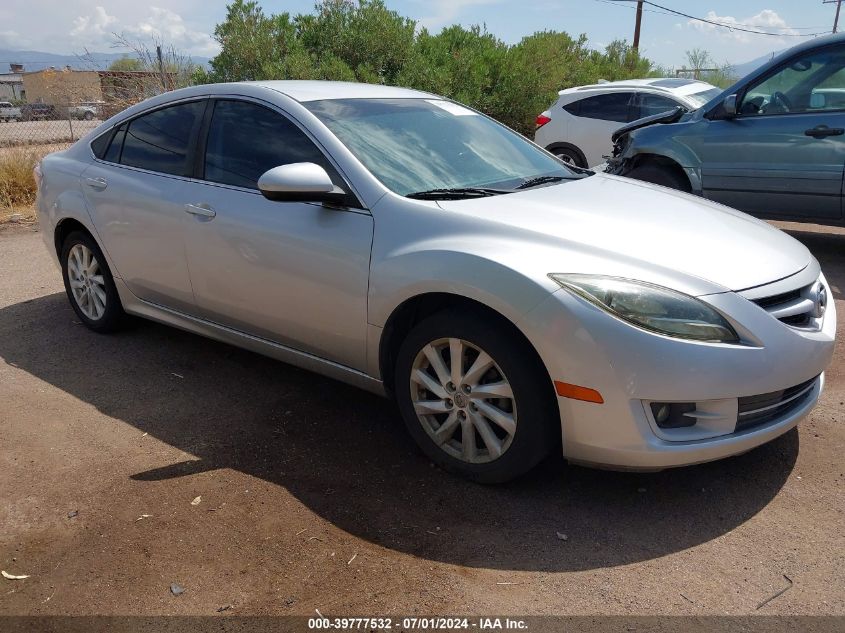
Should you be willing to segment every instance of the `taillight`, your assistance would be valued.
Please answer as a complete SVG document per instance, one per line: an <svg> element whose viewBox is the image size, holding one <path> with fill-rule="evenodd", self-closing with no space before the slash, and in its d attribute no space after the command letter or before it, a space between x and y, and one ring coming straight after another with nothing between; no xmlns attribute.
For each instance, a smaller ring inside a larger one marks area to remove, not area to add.
<svg viewBox="0 0 845 633"><path fill-rule="evenodd" d="M543 114L539 114L536 118L536 129L538 129L546 124L551 121L550 117Z"/></svg>

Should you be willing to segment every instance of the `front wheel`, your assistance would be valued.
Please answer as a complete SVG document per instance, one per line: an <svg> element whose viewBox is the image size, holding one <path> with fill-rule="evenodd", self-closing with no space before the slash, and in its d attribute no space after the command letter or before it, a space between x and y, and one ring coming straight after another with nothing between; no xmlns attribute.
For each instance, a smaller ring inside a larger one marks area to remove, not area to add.
<svg viewBox="0 0 845 633"><path fill-rule="evenodd" d="M531 469L559 444L560 424L550 379L532 350L513 330L481 313L446 311L429 317L415 326L400 347L395 369L394 391L407 428L425 454L445 469L480 483L498 483L513 479Z"/></svg>
<svg viewBox="0 0 845 633"><path fill-rule="evenodd" d="M630 178L664 186L681 191L690 192L689 181L682 175L668 168L652 164L645 164L636 167L624 175Z"/></svg>
<svg viewBox="0 0 845 633"><path fill-rule="evenodd" d="M102 251L90 235L80 231L76 231L67 236L62 246L61 259L62 271L65 288L72 307L82 322L92 330L104 333L116 330L120 325L124 315L118 292Z"/></svg>

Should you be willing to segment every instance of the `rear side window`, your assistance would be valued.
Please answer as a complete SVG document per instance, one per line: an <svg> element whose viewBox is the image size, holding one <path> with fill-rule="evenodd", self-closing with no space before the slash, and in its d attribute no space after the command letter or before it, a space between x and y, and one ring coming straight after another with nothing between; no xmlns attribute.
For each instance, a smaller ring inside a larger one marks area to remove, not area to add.
<svg viewBox="0 0 845 633"><path fill-rule="evenodd" d="M624 123L636 119L636 111L633 105L634 92L619 92L588 97L579 101L563 107L570 113L580 117Z"/></svg>
<svg viewBox="0 0 845 633"><path fill-rule="evenodd" d="M120 159L121 164L179 176L191 176L193 168L189 156L192 140L196 134L205 106L205 101L197 101L163 108L137 118L130 121L126 130L122 153Z"/></svg>
<svg viewBox="0 0 845 633"><path fill-rule="evenodd" d="M102 159L109 162L117 163L120 161L120 157L125 135L127 124L122 124L115 133Z"/></svg>
<svg viewBox="0 0 845 633"><path fill-rule="evenodd" d="M335 171L323 154L305 134L287 118L265 107L245 101L218 100L214 106L206 146L204 179L213 182L255 189L260 176L269 169L282 165L303 162L311 162L323 166L336 184L342 185Z"/></svg>
<svg viewBox="0 0 845 633"><path fill-rule="evenodd" d="M93 140L90 144L92 151L97 158L103 159L109 146L111 140L114 134L114 130L111 129Z"/></svg>

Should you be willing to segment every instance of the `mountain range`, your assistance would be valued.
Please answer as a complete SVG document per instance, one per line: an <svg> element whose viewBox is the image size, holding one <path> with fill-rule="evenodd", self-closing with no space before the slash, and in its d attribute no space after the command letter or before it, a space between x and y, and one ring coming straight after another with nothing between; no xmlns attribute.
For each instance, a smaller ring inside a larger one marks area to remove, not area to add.
<svg viewBox="0 0 845 633"><path fill-rule="evenodd" d="M111 52L97 52L74 54L59 54L36 51L21 51L6 49L0 49L0 73L8 72L10 63L19 63L24 65L26 71L36 71L51 67L61 68L67 66L77 69L104 70L114 61L128 55L127 53ZM742 77L769 60L781 51L776 51L769 54L747 62L733 66L735 76ZM209 58L201 57L192 57L193 61L197 64L208 66Z"/></svg>
<svg viewBox="0 0 845 633"><path fill-rule="evenodd" d="M126 56L132 56L125 52L120 53L116 52L105 53L101 52L96 52L73 54L59 54L36 51L25 51L5 49L0 49L0 73L9 73L9 65L13 63L24 64L24 71L33 71L42 70L50 67L61 68L68 66L74 69L83 70L106 70L110 64L116 60ZM209 58L191 56L195 64L208 65Z"/></svg>

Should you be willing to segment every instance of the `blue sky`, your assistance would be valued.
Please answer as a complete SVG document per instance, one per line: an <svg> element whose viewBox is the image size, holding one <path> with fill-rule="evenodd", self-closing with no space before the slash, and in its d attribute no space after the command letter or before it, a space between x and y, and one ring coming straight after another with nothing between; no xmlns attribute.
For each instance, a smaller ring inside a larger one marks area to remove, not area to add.
<svg viewBox="0 0 845 633"><path fill-rule="evenodd" d="M113 31L143 38L156 32L180 48L198 56L212 56L218 48L210 36L216 23L224 18L226 1L204 0L151 0L150 4L130 0L4 0L0 5L0 48L26 49L62 53L79 53L82 49L108 51ZM694 16L707 17L717 22L751 26L783 34L779 37L754 35L706 25L647 6L643 21L641 48L646 56L665 66L683 65L686 49L699 47L708 50L717 62L742 63L805 39L787 35L831 30L835 7L820 0L742 0L655 0L656 3ZM545 29L564 30L574 35L585 33L597 48L617 38L633 39L634 3L604 0L387 0L387 5L434 31L456 22L466 25L483 24L493 33L511 44L528 34ZM312 11L314 0L259 0L267 13Z"/></svg>

